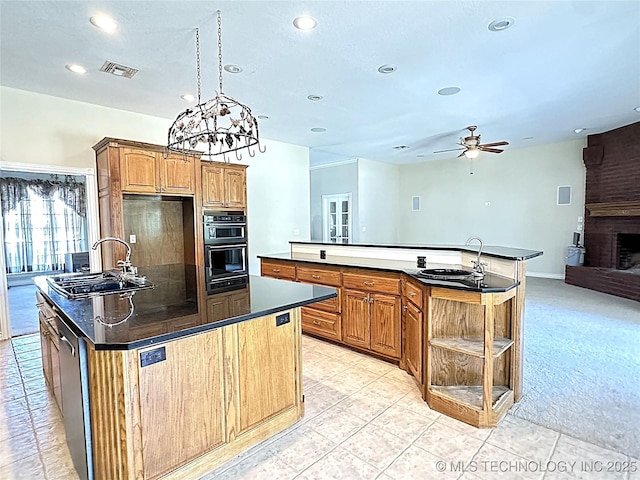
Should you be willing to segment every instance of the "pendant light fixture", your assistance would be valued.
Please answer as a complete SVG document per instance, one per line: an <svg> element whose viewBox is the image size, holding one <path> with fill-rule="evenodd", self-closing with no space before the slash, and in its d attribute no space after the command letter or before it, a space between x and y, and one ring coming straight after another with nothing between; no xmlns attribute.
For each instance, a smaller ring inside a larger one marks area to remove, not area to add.
<svg viewBox="0 0 640 480"><path fill-rule="evenodd" d="M242 160L241 150L246 148L251 157L255 156L255 145L262 154L266 150L259 144L258 124L249 107L228 96L224 95L222 81L222 69L221 11L217 10L219 89L213 99L202 102L201 97L201 78L199 29L196 29L197 100L197 105L180 113L169 129L167 149L175 152L182 153L186 150L202 150L203 146L202 160L211 160L221 155L227 164L230 160L230 155L233 151L237 160Z"/></svg>

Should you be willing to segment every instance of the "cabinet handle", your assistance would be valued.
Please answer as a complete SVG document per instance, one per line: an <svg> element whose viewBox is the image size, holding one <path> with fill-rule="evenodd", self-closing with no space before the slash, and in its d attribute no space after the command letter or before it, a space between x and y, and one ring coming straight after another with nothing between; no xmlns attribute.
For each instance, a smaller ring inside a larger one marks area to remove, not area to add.
<svg viewBox="0 0 640 480"><path fill-rule="evenodd" d="M60 340L66 343L68 343L67 344L71 350L71 354L74 358L75 356L75 348L64 335L59 335Z"/></svg>
<svg viewBox="0 0 640 480"><path fill-rule="evenodd" d="M372 281L364 281L363 284L369 286L374 286L375 283Z"/></svg>
<svg viewBox="0 0 640 480"><path fill-rule="evenodd" d="M368 303L374 303L374 298L372 297L370 297L368 301L370 302Z"/></svg>
<svg viewBox="0 0 640 480"><path fill-rule="evenodd" d="M315 325L320 326L321 324L321 322L314 320L311 322Z"/></svg>
<svg viewBox="0 0 640 480"><path fill-rule="evenodd" d="M314 274L312 274L312 278L316 279L320 279L321 278L320 275Z"/></svg>
<svg viewBox="0 0 640 480"><path fill-rule="evenodd" d="M280 273L280 269L274 268L273 271L275 273Z"/></svg>
<svg viewBox="0 0 640 480"><path fill-rule="evenodd" d="M406 312L408 308L405 304L403 307L404 312L405 310Z"/></svg>
<svg viewBox="0 0 640 480"><path fill-rule="evenodd" d="M368 297L364 297L363 300L363 302L368 302Z"/></svg>
<svg viewBox="0 0 640 480"><path fill-rule="evenodd" d="M416 293L414 292L410 292L409 291L408 296L412 297L416 295Z"/></svg>

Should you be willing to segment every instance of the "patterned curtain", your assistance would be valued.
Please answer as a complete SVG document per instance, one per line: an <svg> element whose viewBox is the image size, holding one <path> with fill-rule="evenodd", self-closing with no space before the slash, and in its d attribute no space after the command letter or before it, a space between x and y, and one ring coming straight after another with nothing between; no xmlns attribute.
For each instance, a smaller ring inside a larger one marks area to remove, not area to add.
<svg viewBox="0 0 640 480"><path fill-rule="evenodd" d="M14 178L0 178L0 197L2 204L2 216L5 239L5 250L7 273L60 270L64 268L65 254L88 250L86 226L86 192L85 185L68 178L64 181L35 179L29 180Z"/></svg>

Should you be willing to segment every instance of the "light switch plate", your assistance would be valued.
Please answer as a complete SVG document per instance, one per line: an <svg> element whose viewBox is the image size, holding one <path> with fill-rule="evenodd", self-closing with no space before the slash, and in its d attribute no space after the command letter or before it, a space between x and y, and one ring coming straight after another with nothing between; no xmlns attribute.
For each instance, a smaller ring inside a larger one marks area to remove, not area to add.
<svg viewBox="0 0 640 480"><path fill-rule="evenodd" d="M135 244L137 240L136 235L133 234L129 236L129 243L131 244Z"/></svg>

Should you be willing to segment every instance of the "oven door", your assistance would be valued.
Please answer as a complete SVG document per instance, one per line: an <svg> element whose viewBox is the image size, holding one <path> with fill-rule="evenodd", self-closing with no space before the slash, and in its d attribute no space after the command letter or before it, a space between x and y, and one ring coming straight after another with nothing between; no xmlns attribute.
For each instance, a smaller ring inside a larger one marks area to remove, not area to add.
<svg viewBox="0 0 640 480"><path fill-rule="evenodd" d="M248 274L247 267L247 248L245 243L240 245L235 245L205 246L205 258L207 289L211 283L229 278L245 276Z"/></svg>
<svg viewBox="0 0 640 480"><path fill-rule="evenodd" d="M205 224L205 244L237 243L246 242L246 225L241 223L235 224L227 224L223 223L217 224Z"/></svg>

